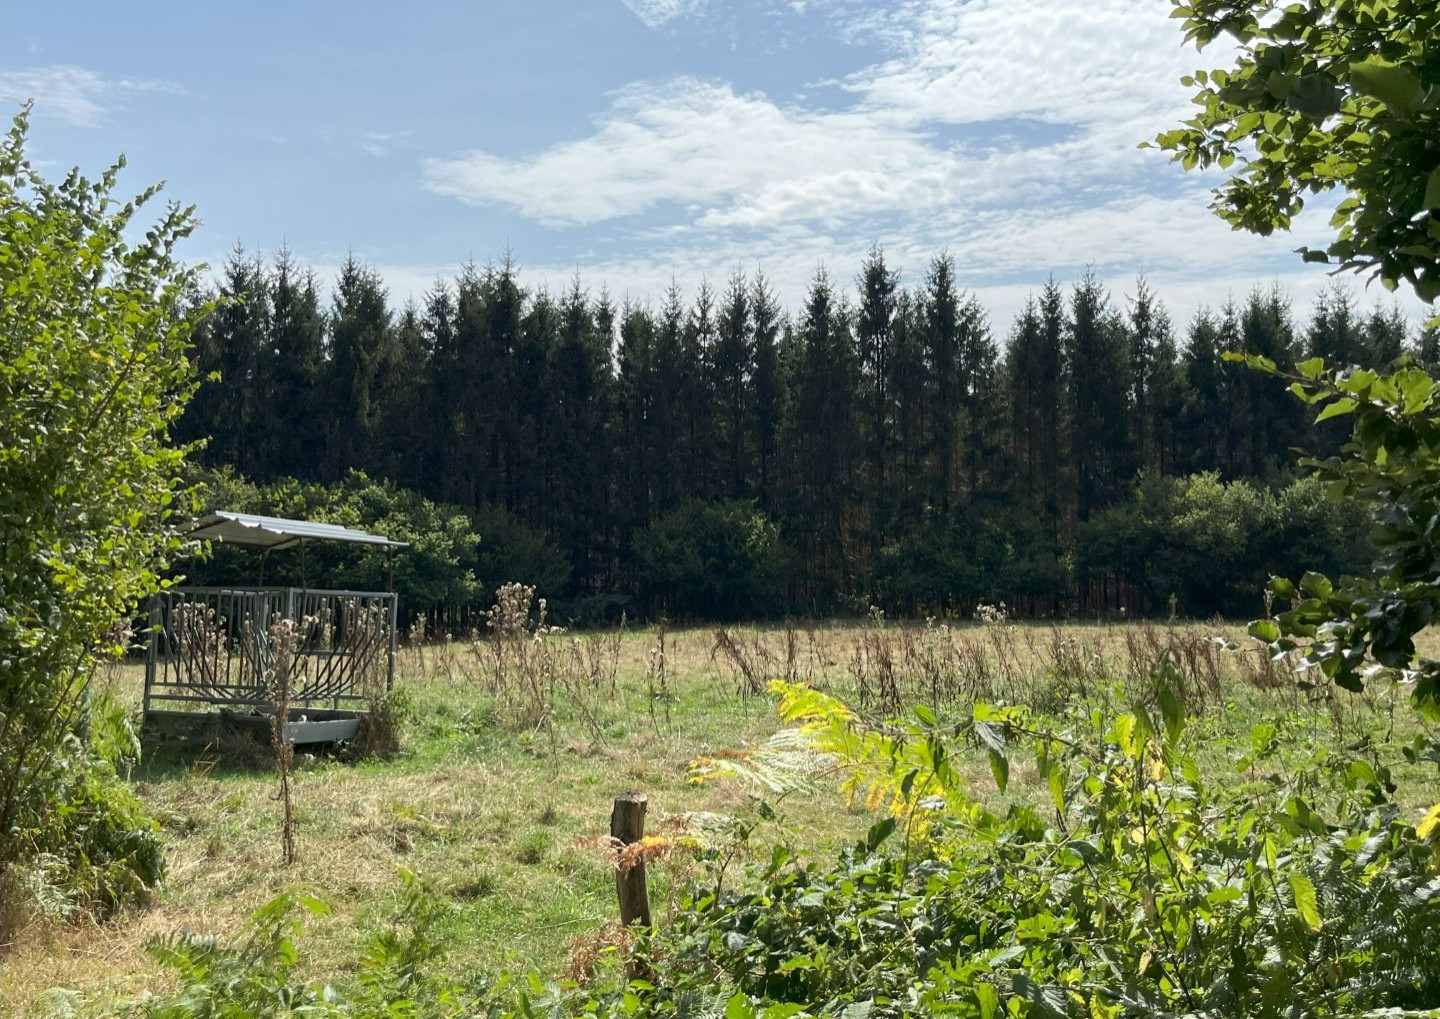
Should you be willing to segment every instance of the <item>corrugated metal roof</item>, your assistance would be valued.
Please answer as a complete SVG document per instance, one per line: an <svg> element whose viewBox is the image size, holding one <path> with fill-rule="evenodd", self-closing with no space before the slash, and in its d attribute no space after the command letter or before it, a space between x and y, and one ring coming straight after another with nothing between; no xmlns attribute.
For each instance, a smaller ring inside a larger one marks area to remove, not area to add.
<svg viewBox="0 0 1440 1019"><path fill-rule="evenodd" d="M196 520L186 535L190 538L263 548L284 548L304 540L324 540L394 547L407 547L408 543L337 525L225 511L214 511Z"/></svg>

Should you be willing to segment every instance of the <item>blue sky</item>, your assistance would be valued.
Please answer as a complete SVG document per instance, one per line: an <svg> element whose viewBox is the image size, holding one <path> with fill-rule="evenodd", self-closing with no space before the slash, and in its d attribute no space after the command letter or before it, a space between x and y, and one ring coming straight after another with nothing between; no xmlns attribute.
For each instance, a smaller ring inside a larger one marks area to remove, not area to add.
<svg viewBox="0 0 1440 1019"><path fill-rule="evenodd" d="M1166 0L741 0L543 0L479 3L151 3L123 6L78 1L9 6L0 35L0 100L36 99L31 156L57 174L75 163L94 172L124 151L132 190L163 178L171 196L195 204L204 223L187 255L218 264L236 243L268 253L283 244L327 275L351 251L380 269L400 302L468 260L493 261L509 247L531 285L562 286L577 269L588 287L642 300L657 298L673 277L685 289L760 266L792 307L820 264L847 285L873 242L916 284L933 254L947 249L1004 332L1017 306L1051 273L1068 282L1093 264L1120 300L1144 272L1181 322L1199 305L1279 280L1303 307L1329 277L1291 252L1325 237L1326 211L1315 207L1288 237L1261 239L1235 233L1206 211L1213 179L1186 173L1136 143L1180 122L1189 102L1179 75L1225 62L1224 51L1186 51ZM1418 321L1420 304L1406 295L1400 305ZM1381 295L1353 283L1364 306Z"/></svg>

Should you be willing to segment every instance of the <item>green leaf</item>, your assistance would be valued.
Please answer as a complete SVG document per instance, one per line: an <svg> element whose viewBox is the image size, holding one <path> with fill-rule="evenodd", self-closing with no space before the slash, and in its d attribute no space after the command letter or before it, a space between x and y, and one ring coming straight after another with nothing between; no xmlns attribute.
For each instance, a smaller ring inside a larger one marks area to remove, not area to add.
<svg viewBox="0 0 1440 1019"><path fill-rule="evenodd" d="M738 991L728 1000L725 1011L725 1019L755 1019L755 1010L744 993Z"/></svg>
<svg viewBox="0 0 1440 1019"><path fill-rule="evenodd" d="M1271 577L1270 590L1278 597L1293 600L1298 597L1298 591L1294 582L1284 577Z"/></svg>
<svg viewBox="0 0 1440 1019"><path fill-rule="evenodd" d="M1294 899L1297 912L1309 930L1313 932L1320 930L1323 924L1318 908L1316 888L1309 877L1299 870L1290 872L1287 876Z"/></svg>
<svg viewBox="0 0 1440 1019"><path fill-rule="evenodd" d="M873 853L896 829L896 819L892 817L887 817L870 826L865 841L865 848L868 853Z"/></svg>
<svg viewBox="0 0 1440 1019"><path fill-rule="evenodd" d="M1280 627L1272 620L1256 620L1251 622L1247 628L1249 635L1268 644L1277 641L1281 635Z"/></svg>
<svg viewBox="0 0 1440 1019"><path fill-rule="evenodd" d="M1354 85L1361 91L1381 100L1397 115L1405 119L1412 118L1424 99L1424 88L1419 78L1406 68L1377 57L1373 57L1351 66L1350 70Z"/></svg>
<svg viewBox="0 0 1440 1019"><path fill-rule="evenodd" d="M1331 597L1334 592L1333 584L1328 578L1321 574L1308 570L1302 577L1300 584L1301 591L1311 597L1323 600Z"/></svg>
<svg viewBox="0 0 1440 1019"><path fill-rule="evenodd" d="M1314 420L1318 423L1352 413L1358 405L1356 399L1345 397L1336 400L1324 407Z"/></svg>
<svg viewBox="0 0 1440 1019"><path fill-rule="evenodd" d="M1440 209L1440 167L1436 167L1428 176L1426 189L1422 204L1425 209Z"/></svg>
<svg viewBox="0 0 1440 1019"><path fill-rule="evenodd" d="M326 901L307 894L299 894L296 898L296 904L313 915L319 917L328 916L331 911L331 907Z"/></svg>
<svg viewBox="0 0 1440 1019"><path fill-rule="evenodd" d="M1282 97L1288 105L1316 122L1320 122L1339 112L1341 101L1341 92L1329 78L1321 74L1316 73L1303 76L1288 90L1288 94Z"/></svg>
<svg viewBox="0 0 1440 1019"><path fill-rule="evenodd" d="M1066 806L1065 800L1064 777L1058 765L1052 765L1048 777L1048 785L1052 800L1057 812L1064 815Z"/></svg>
<svg viewBox="0 0 1440 1019"><path fill-rule="evenodd" d="M980 982L975 984L973 988L981 1019L995 1019L999 1005L999 995L997 989L989 983Z"/></svg>
<svg viewBox="0 0 1440 1019"><path fill-rule="evenodd" d="M763 1019L787 1019L804 1011L804 1006L796 1003L779 1003L767 1007L761 1015Z"/></svg>
<svg viewBox="0 0 1440 1019"><path fill-rule="evenodd" d="M1237 900L1243 897L1244 893L1240 887L1229 885L1214 890L1206 895L1206 902L1211 905L1218 905Z"/></svg>
<svg viewBox="0 0 1440 1019"><path fill-rule="evenodd" d="M1167 684L1161 687L1158 696L1166 733L1167 743L1172 747L1176 745L1185 727L1185 709L1179 698Z"/></svg>
<svg viewBox="0 0 1440 1019"><path fill-rule="evenodd" d="M989 749L989 761L992 774L999 790L1004 793L1008 782L1009 768L1008 757L1001 751L994 749Z"/></svg>

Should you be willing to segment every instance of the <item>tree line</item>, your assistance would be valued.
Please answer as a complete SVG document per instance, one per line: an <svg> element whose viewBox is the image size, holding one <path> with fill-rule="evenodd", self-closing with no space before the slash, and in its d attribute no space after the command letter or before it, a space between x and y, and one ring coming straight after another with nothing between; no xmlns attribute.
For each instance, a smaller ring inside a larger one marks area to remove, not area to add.
<svg viewBox="0 0 1440 1019"><path fill-rule="evenodd" d="M328 301L318 275L283 252L268 261L236 251L219 276L220 307L196 333L195 362L206 381L181 420L181 437L207 440L198 459L256 481L341 486L354 470L468 515L482 545L530 549L501 559L568 603L580 614L664 609L721 615L861 609L874 602L897 612L970 611L978 601L1006 600L1017 614L1163 609L1178 594L1182 612L1252 611L1269 557L1228 552L1227 594L1187 591L1183 569L1161 590L1143 551L1184 516L1214 516L1222 505L1307 503L1332 567L1345 568L1355 547L1356 523L1321 508L1319 487L1295 487L1294 447L1333 452L1345 433L1310 425L1303 406L1278 386L1221 359L1229 349L1264 356L1283 366L1314 355L1339 364L1389 364L1406 354L1429 366L1440 362L1434 331L1412 334L1394 306L1362 310L1346 288L1327 288L1303 318L1278 287L1227 298L1178 329L1145 279L1117 298L1091 272L1067 286L1051 278L1005 328L959 282L951 256L935 256L920 282L906 286L876 247L860 266L851 297L821 268L797 311L787 312L763 274L737 272L718 289L705 282L689 299L673 284L657 305L590 293L577 275L561 293L527 287L511 258L438 281L421 301L393 307L378 272L352 257L342 265ZM1120 548L1108 535L1139 527Z"/></svg>

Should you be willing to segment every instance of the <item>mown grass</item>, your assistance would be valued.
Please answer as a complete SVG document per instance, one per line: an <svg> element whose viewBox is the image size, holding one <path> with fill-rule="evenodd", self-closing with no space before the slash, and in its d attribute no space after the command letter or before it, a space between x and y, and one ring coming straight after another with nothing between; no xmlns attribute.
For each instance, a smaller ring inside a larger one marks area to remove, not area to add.
<svg viewBox="0 0 1440 1019"><path fill-rule="evenodd" d="M687 783L687 765L696 756L764 741L778 726L769 700L750 692L767 679L790 675L882 712L892 705L879 693L888 675L897 688L890 701L923 700L949 684L953 707L975 696L1026 703L1059 715L1116 704L1143 692L1152 658L1162 653L1180 664L1208 748L1203 770L1223 781L1246 782L1234 766L1257 719L1278 714L1302 732L1297 755L1361 740L1409 739L1420 724L1397 690L1319 699L1251 655L1224 654L1208 638L1233 627L1124 625L901 627L876 622L730 631L736 654L709 628L665 633L662 670L657 631L628 632L618 640L613 684L577 670L567 683L549 676L549 702L536 705L521 687L498 690L483 647L459 641L401 651L400 681L411 705L400 754L388 762L351 763L326 755L298 755L293 793L299 824L297 864L282 865L276 784L265 749L212 729L185 738L146 732L146 757L131 779L164 823L170 844L169 885L154 903L97 926L34 921L0 964L0 1015L30 1015L36 994L55 985L81 990L94 1002L118 1001L168 984L143 951L148 939L177 930L234 935L252 911L286 887L314 892L334 909L307 924L305 965L331 979L346 980L366 934L391 922L399 908L401 867L417 873L456 905L446 931L452 969L460 974L523 970L562 974L571 950L615 914L613 875L604 853L581 843L607 830L611 800L620 792L639 789L650 795L651 816L697 811L755 817L752 792L734 785ZM786 798L765 837L821 858L860 835L872 819L831 791ZM1004 803L1044 796L1025 761L1016 762L1005 798L995 792L982 752L963 765L976 788ZM672 907L691 865L678 859L651 869L651 894L659 917ZM1428 804L1424 771L1397 769L1400 799L1408 808ZM137 705L143 680L139 668L125 668L112 678L121 697ZM948 672L932 664L949 656Z"/></svg>

